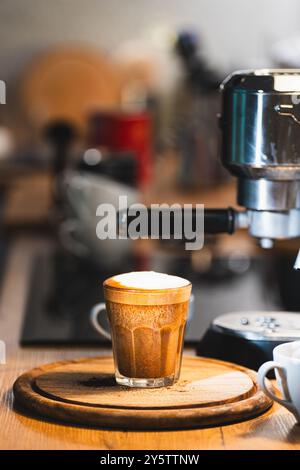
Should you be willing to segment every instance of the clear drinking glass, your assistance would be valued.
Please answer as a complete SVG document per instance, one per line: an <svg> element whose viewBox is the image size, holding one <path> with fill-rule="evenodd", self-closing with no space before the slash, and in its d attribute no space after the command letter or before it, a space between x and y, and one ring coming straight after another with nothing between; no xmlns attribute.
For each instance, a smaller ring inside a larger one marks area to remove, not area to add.
<svg viewBox="0 0 300 470"><path fill-rule="evenodd" d="M115 367L115 376L118 384L133 387L160 387L172 385L179 378L181 365L184 334L191 291L191 283L181 287L151 290L116 287L113 282L113 277L104 282L104 289L105 303L96 305L91 312L92 324L101 335L112 339L113 352ZM107 311L111 331L111 335L98 323L98 314Z"/></svg>

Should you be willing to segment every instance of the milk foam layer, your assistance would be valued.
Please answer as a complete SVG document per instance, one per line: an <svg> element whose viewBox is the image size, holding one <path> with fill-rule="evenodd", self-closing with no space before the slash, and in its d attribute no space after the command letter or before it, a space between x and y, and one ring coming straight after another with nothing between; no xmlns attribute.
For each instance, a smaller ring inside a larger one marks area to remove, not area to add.
<svg viewBox="0 0 300 470"><path fill-rule="evenodd" d="M112 278L111 279L115 282L121 287L133 289L152 290L161 290L173 288L178 288L186 286L190 284L188 280L180 277L152 271L136 271L138 272L133 272L117 275Z"/></svg>

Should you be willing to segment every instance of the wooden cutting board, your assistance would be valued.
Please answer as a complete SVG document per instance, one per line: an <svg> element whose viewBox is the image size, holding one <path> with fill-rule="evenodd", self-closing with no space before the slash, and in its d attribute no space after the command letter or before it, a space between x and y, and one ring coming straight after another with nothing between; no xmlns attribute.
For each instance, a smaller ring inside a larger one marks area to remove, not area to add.
<svg viewBox="0 0 300 470"><path fill-rule="evenodd" d="M113 372L113 361L111 357L86 358L78 360L48 364L32 370L19 377L14 384L14 395L17 403L41 416L69 423L75 423L84 426L96 426L104 428L141 429L173 429L215 426L245 420L261 414L271 406L272 402L258 389L255 372L233 364L210 359L186 356L183 360L181 376L179 381L171 387L152 389L134 389L118 386L115 382Z"/></svg>

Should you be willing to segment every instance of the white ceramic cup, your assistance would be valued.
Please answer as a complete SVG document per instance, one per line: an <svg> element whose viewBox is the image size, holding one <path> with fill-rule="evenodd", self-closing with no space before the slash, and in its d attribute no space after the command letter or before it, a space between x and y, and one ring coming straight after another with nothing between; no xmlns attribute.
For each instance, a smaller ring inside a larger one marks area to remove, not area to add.
<svg viewBox="0 0 300 470"><path fill-rule="evenodd" d="M261 366L258 372L258 381L261 388L266 395L286 408L294 414L298 423L300 423L300 345L300 341L284 343L274 348L273 353L274 361L268 361ZM266 380L266 375L274 368L278 386L282 394L282 398L278 397L272 389L270 385Z"/></svg>

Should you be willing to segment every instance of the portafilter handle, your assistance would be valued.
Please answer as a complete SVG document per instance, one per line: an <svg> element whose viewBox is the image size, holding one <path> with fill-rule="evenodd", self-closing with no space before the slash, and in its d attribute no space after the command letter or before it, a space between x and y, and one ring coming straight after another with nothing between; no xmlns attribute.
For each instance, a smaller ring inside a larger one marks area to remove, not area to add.
<svg viewBox="0 0 300 470"><path fill-rule="evenodd" d="M204 234L213 234L224 233L233 234L237 228L245 228L248 226L247 215L245 212L236 212L233 208L229 207L224 209L214 208L204 209ZM197 215L197 208L187 209L183 209L179 208L174 210L166 208L147 208L139 210L139 216L142 211L146 211L145 216L147 220L147 233L143 233L144 238L151 237L151 220L154 215L154 212L158 212L155 215L160 218L158 238L163 238L163 229L162 218L168 216L170 221L170 231L168 235L173 238L175 234L175 226L174 221L176 212L180 212L180 215L183 224L188 218L190 223L194 228ZM129 209L125 209L118 212L118 233L124 236L128 236L128 228L131 222L135 220L138 216L138 215L131 215Z"/></svg>

